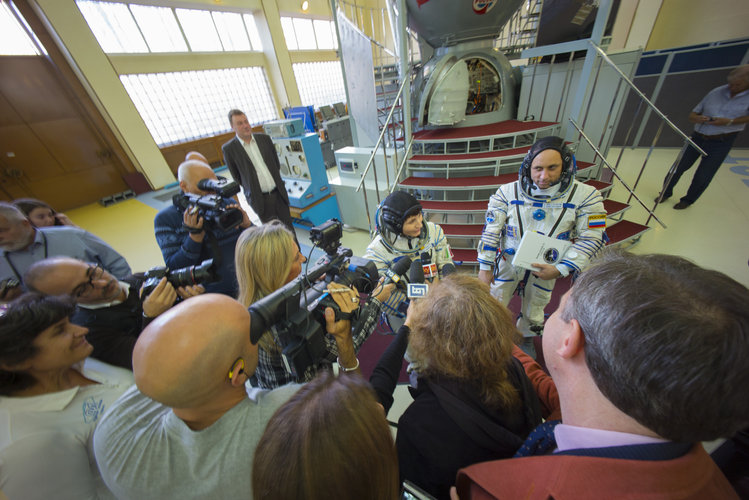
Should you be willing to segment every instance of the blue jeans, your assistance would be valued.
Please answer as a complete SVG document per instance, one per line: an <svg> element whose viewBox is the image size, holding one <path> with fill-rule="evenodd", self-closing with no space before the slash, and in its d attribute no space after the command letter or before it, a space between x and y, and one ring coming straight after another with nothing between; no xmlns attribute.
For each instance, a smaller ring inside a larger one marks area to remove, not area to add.
<svg viewBox="0 0 749 500"><path fill-rule="evenodd" d="M692 204L700 197L707 187L730 151L738 133L730 134L714 139L709 138L700 134L694 133L691 138L695 143L706 152L707 156L703 157L698 166L687 193L681 200L686 203ZM690 169L700 155L692 146L688 144L669 184L665 185L664 179L663 199L672 196L674 187L685 172Z"/></svg>

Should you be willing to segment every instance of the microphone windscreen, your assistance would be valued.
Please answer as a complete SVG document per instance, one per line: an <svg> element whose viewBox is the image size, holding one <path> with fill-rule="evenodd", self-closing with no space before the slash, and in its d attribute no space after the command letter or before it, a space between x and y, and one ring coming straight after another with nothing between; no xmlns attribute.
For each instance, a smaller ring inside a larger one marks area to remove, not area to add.
<svg viewBox="0 0 749 500"><path fill-rule="evenodd" d="M452 263L447 263L442 267L441 272L443 277L453 273L456 272L456 266Z"/></svg>
<svg viewBox="0 0 749 500"><path fill-rule="evenodd" d="M404 256L397 261L393 263L391 267L386 271L386 278L383 284L388 284L392 282L396 282L400 281L400 277L404 275L410 268L412 263L410 258Z"/></svg>
<svg viewBox="0 0 749 500"><path fill-rule="evenodd" d="M431 253L429 252L423 252L421 255L421 259L422 265L427 265L431 263Z"/></svg>
<svg viewBox="0 0 749 500"><path fill-rule="evenodd" d="M409 271L409 283L425 283L425 275L423 270L421 260L417 259L412 262Z"/></svg>

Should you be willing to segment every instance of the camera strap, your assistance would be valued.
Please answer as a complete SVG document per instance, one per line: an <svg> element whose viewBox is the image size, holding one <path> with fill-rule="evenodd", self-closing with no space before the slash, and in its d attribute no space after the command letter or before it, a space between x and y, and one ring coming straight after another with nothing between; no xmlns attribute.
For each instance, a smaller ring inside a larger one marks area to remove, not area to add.
<svg viewBox="0 0 749 500"><path fill-rule="evenodd" d="M188 226L187 225L183 223L182 226L188 233L193 234L198 234L204 231L204 229L203 228L199 228Z"/></svg>
<svg viewBox="0 0 749 500"><path fill-rule="evenodd" d="M216 237L211 230L205 229L206 236L215 265L218 269L222 264L222 255L219 246L218 241Z"/></svg>

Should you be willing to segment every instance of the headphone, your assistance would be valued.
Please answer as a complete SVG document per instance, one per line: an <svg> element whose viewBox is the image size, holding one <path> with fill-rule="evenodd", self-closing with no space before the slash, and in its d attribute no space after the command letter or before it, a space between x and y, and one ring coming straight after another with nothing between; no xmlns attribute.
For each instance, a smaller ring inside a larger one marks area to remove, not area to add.
<svg viewBox="0 0 749 500"><path fill-rule="evenodd" d="M573 153L567 146L564 139L556 136L548 136L538 140L533 144L524 158L519 170L519 179L521 187L525 194L530 196L531 190L534 185L530 172L531 165L536 156L545 150L552 149L560 153L562 160L562 173L560 179L556 184L561 184L560 188L560 192L564 192L570 185L576 173L576 161Z"/></svg>
<svg viewBox="0 0 749 500"><path fill-rule="evenodd" d="M377 230L383 238L384 241L390 245L393 245L398 236L402 235L403 225L406 219L410 216L419 213L422 209L420 204L417 199L410 194L402 191L397 191L392 193L381 202L377 209L375 216L375 224ZM419 238L424 237L426 233L426 226L424 221L422 224L422 230ZM392 206L393 204L402 205L396 208Z"/></svg>

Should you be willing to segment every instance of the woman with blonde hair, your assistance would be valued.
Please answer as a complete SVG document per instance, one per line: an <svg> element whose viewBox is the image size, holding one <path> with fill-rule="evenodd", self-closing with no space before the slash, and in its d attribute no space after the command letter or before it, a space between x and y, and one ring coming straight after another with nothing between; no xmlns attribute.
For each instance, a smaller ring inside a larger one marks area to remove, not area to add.
<svg viewBox="0 0 749 500"><path fill-rule="evenodd" d="M239 237L235 251L235 266L239 290L239 302L248 307L255 302L279 289L300 275L305 258L301 253L291 231L279 221L274 220L263 225L248 228ZM265 389L271 389L293 382L303 382L311 380L319 370L339 359L339 366L345 371L358 369L358 362L355 358L355 352L375 328L381 305L379 298L371 297L359 311L353 333L344 345L339 345L332 335L325 335L326 353L318 364L309 366L305 372L296 377L288 370L281 354L283 348L280 338L273 328L265 332L258 343L259 362L255 374L258 386ZM378 296L386 301L392 287L386 287ZM354 364L350 366L341 363L345 359L352 359Z"/></svg>
<svg viewBox="0 0 749 500"><path fill-rule="evenodd" d="M400 418L396 440L401 478L412 482L437 498L449 498L449 488L454 482L458 469L474 463L512 457L527 436L541 421L541 407L531 382L526 375L522 363L512 356L514 342L520 338L509 311L491 296L489 287L478 279L455 272L430 288L427 297L415 303L409 312L407 324L411 328L409 354L418 367L417 387L410 390L414 400Z"/></svg>

